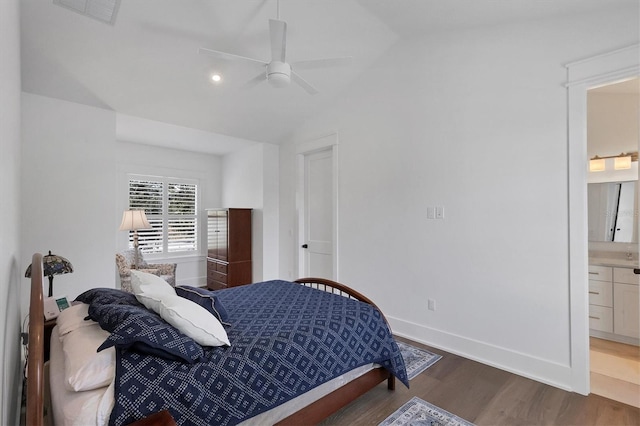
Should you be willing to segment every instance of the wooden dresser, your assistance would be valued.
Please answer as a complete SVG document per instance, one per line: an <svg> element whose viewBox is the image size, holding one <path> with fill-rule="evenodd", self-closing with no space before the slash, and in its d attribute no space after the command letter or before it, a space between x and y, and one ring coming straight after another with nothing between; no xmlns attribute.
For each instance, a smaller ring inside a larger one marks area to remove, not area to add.
<svg viewBox="0 0 640 426"><path fill-rule="evenodd" d="M248 284L252 282L252 259L251 255L252 249L251 241L252 235L251 231L252 223L251 219L252 209L230 208L226 209L207 209L207 235L208 241L207 264L207 287L212 290Z"/></svg>

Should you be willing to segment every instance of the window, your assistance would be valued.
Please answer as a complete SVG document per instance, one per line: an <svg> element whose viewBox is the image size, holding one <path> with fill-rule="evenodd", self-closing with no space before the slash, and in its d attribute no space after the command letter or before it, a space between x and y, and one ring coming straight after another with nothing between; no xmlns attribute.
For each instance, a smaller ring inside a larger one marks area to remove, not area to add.
<svg viewBox="0 0 640 426"><path fill-rule="evenodd" d="M138 231L140 250L144 253L167 254L178 254L188 252L194 252L198 250L198 182L194 180L151 176L130 175L128 180L129 208L136 210L144 210L152 229ZM129 237L129 246L133 248L133 231Z"/></svg>

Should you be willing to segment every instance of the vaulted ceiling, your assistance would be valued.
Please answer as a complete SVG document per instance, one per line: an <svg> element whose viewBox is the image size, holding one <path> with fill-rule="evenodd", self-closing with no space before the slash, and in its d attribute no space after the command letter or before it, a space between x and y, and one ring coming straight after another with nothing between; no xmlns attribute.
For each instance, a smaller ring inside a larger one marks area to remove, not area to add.
<svg viewBox="0 0 640 426"><path fill-rule="evenodd" d="M113 110L121 114L256 141L279 143L294 129L307 119L330 105L341 92L389 49L402 40L455 29L587 12L603 8L633 4L634 0L337 0L225 0L122 0L113 25L89 18L48 0L21 0L22 85L23 91ZM197 48L204 47L267 60L270 55L268 20L278 15L288 23L287 59L293 61L315 58L353 56L353 63L348 66L299 71L301 75L321 92L313 97L294 84L278 90L263 82L252 88L243 87L256 73L256 68L199 54ZM213 84L209 78L214 71L224 76L221 83Z"/></svg>

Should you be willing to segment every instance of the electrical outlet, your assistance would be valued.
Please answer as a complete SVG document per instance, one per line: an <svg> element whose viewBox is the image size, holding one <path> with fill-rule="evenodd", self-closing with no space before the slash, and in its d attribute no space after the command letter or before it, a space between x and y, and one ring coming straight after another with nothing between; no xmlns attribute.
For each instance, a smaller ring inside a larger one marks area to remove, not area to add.
<svg viewBox="0 0 640 426"><path fill-rule="evenodd" d="M435 207L427 207L427 219L435 219L436 217L436 211Z"/></svg>
<svg viewBox="0 0 640 426"><path fill-rule="evenodd" d="M428 310L435 311L436 309L436 301L432 299L428 299Z"/></svg>
<svg viewBox="0 0 640 426"><path fill-rule="evenodd" d="M436 212L436 219L443 219L444 217L444 207L442 206L438 206L435 208Z"/></svg>

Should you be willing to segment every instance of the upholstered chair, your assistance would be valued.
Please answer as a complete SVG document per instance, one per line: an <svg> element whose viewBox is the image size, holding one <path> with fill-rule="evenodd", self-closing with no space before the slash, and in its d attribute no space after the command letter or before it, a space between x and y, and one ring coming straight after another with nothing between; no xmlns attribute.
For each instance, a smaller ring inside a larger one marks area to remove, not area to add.
<svg viewBox="0 0 640 426"><path fill-rule="evenodd" d="M141 252L138 252L137 261L134 249L130 249L121 253L117 253L115 257L122 290L132 292L131 283L131 268L135 265L134 269L153 274L162 278L174 287L176 283L175 274L177 264L155 264L147 263L144 259Z"/></svg>

